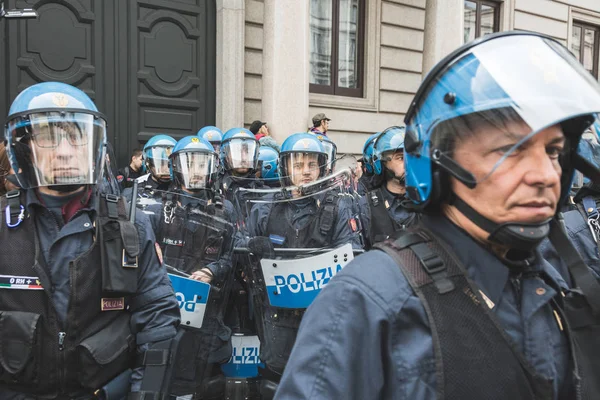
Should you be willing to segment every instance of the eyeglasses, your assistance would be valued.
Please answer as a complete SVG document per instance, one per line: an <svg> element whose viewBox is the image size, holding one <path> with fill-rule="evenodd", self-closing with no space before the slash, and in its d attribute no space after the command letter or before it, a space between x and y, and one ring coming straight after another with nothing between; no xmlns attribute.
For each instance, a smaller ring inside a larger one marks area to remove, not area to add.
<svg viewBox="0 0 600 400"><path fill-rule="evenodd" d="M33 132L37 132L29 135L34 143L39 147L44 148L56 148L65 137L71 146L82 146L88 144L88 137L79 129L78 125L71 122L57 122L43 125L34 126Z"/></svg>

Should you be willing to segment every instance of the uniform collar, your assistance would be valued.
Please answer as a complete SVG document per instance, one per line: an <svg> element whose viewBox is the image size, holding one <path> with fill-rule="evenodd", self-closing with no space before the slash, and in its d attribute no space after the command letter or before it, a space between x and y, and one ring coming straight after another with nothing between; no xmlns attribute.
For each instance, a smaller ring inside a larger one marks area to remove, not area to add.
<svg viewBox="0 0 600 400"><path fill-rule="evenodd" d="M95 196L93 196L94 191L90 186L82 192L72 197L68 196L61 208L64 224L70 221L72 217L80 211L91 210L95 208ZM41 207L48 208L44 202L42 196L34 189L30 190L27 190L26 199L27 207L29 208L33 205Z"/></svg>
<svg viewBox="0 0 600 400"><path fill-rule="evenodd" d="M384 183L381 187L381 191L384 202L386 202L386 208L394 210L397 206L401 206L402 202L405 198L405 196L401 194L396 194L389 191Z"/></svg>

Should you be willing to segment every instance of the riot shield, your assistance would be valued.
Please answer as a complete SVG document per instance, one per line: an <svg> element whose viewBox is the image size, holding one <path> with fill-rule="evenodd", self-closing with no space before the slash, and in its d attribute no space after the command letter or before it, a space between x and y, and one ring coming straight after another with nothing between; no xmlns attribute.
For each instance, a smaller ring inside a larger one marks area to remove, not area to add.
<svg viewBox="0 0 600 400"><path fill-rule="evenodd" d="M225 394L225 379L219 366L231 358L231 331L223 322L225 309L231 290L233 278L232 255L235 224L231 217L233 210L231 203L217 204L211 199L194 197L181 192L162 192L162 202L149 204L143 210L150 217L163 263L167 269L178 301L181 315L181 328L193 331L194 343L190 351L181 353L185 360L178 360L177 365L181 366L181 371L175 377L170 394L181 396L191 394L196 398L219 398Z"/></svg>
<svg viewBox="0 0 600 400"><path fill-rule="evenodd" d="M272 388L265 381L278 382L293 346L299 325L304 311L333 276L353 259L353 249L351 243L333 244L331 239L333 230L339 230L338 207L347 207L350 201L348 191L351 184L351 174L347 169L308 184L271 190L249 189L239 189L246 194L247 235L252 238L257 237L268 238L275 250L275 257L260 257L248 249L235 249L238 254L246 253L245 272L254 305L254 315L261 344L260 359L266 365L261 371L265 385ZM348 220L341 223L348 224Z"/></svg>

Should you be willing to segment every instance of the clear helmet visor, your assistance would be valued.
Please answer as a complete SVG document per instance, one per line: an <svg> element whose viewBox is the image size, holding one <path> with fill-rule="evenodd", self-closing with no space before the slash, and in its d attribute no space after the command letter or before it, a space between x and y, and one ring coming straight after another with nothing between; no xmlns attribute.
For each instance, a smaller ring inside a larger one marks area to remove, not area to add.
<svg viewBox="0 0 600 400"><path fill-rule="evenodd" d="M256 168L258 159L259 143L254 140L242 138L235 138L223 144L222 151L224 152L226 167L229 170L237 169L244 170L249 170L247 172Z"/></svg>
<svg viewBox="0 0 600 400"><path fill-rule="evenodd" d="M212 185L217 169L216 154L193 152L179 152L173 158L173 172L178 184L189 190L195 190L208 188Z"/></svg>
<svg viewBox="0 0 600 400"><path fill-rule="evenodd" d="M170 179L169 157L171 154L174 146L154 146L146 150L146 156L148 167L150 171L155 177L159 177L166 180Z"/></svg>
<svg viewBox="0 0 600 400"><path fill-rule="evenodd" d="M21 185L27 188L50 186L95 184L99 182L105 163L106 125L105 121L91 114L74 112L51 112L34 113L14 118L7 124L7 137L12 167L18 174Z"/></svg>
<svg viewBox="0 0 600 400"><path fill-rule="evenodd" d="M311 199L321 204L328 193L342 195L347 193L352 184L352 176L351 171L347 169L343 169L331 175L326 176L304 184L296 185L284 186L280 188L268 189L238 188L236 207L240 212L237 214L242 218L247 216L268 204L273 204L291 202L295 202L300 205L305 201Z"/></svg>
<svg viewBox="0 0 600 400"><path fill-rule="evenodd" d="M334 166L336 161L337 151L336 146L331 142L325 141L325 140L321 142L321 143L324 149L327 154L327 160L330 167L328 168L333 169Z"/></svg>
<svg viewBox="0 0 600 400"><path fill-rule="evenodd" d="M280 178L285 186L297 186L309 184L324 176L328 163L326 155L318 153L305 153L294 152L290 153L283 153L280 157Z"/></svg>
<svg viewBox="0 0 600 400"><path fill-rule="evenodd" d="M564 148L564 138L582 135L586 122L575 123L577 117L589 121L586 116L600 111L600 88L591 76L565 48L553 41L538 36L519 35L496 38L476 46L448 66L446 72L441 74L421 104L417 105L417 114L409 123L420 138L425 138L420 156L431 159L434 163L450 165L454 162L473 175L474 183L482 182L497 171L509 169L514 165L535 146L545 146L546 154L541 153L539 164L550 160L561 174L558 158ZM415 169L421 165L417 160Z"/></svg>

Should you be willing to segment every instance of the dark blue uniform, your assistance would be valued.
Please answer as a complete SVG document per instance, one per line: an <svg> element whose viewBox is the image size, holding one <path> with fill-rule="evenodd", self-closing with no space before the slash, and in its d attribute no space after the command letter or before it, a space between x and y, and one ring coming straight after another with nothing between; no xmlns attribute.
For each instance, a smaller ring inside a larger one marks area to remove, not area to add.
<svg viewBox="0 0 600 400"><path fill-rule="evenodd" d="M596 277L600 278L600 258L598 246L595 240L587 220L578 209L563 213L564 224L569 239L574 246L585 263L589 267ZM569 283L570 280L566 265L548 239L541 244L540 249L542 256L560 272Z"/></svg>
<svg viewBox="0 0 600 400"><path fill-rule="evenodd" d="M390 192L384 183L380 189L383 199L383 206L387 209L389 217L396 225L396 229L401 229L416 222L416 215L414 211L406 208L406 198L402 195L398 195ZM372 201L369 196L372 193L368 192L360 198L359 204L359 208L361 212L361 220L363 227L363 236L369 241L372 235L373 219L369 202ZM386 234L390 235L394 232L389 232ZM371 245L375 243L370 243Z"/></svg>
<svg viewBox="0 0 600 400"><path fill-rule="evenodd" d="M428 317L422 304L393 259L381 251L373 251L357 258L336 275L306 312L292 353L276 397L282 399L436 399L436 366ZM444 217L423 216L422 224L434 232L453 250L466 270L468 276L478 286L492 311L516 347L542 376L553 381L555 396L566 385L569 362L568 342L549 304L557 292L537 276L537 272L545 271L561 287L567 289L567 284L554 268L537 254L535 260L527 269L527 274L512 274L504 263Z"/></svg>
<svg viewBox="0 0 600 400"><path fill-rule="evenodd" d="M213 274L213 276L223 276L228 274L231 272L232 264L232 253L233 247L230 245L240 240L239 235L236 231L231 239L231 242L228 242L227 251L224 251L221 258L217 261L202 267L208 268ZM163 223L164 215L164 207L162 203L148 206L143 212L148 215L151 222L152 229L156 233L160 232L161 224ZM237 213L230 201L224 200L223 205L223 213L219 216L223 217L229 223L235 226L237 222ZM184 207L194 200L186 196L182 196L179 198L181 203Z"/></svg>
<svg viewBox="0 0 600 400"><path fill-rule="evenodd" d="M26 208L35 220L39 238L40 250L44 257L53 286L51 290L52 296L51 300L59 317L63 322L66 318L71 292L69 267L71 262L88 251L95 239L94 216L96 212L95 196L91 198L89 205L81 207L65 224L63 220L66 209L64 199L48 196L39 196L31 189L26 196ZM132 297L130 303L131 320L130 324L132 332L136 335L138 351L143 352L155 342L163 341L174 336L180 321L179 307L166 272L158 260L155 247L155 238L148 219L143 213L137 213L135 225L139 234L140 254L138 258L139 277L137 294ZM132 377L132 390L137 390L143 375L143 368L137 368ZM20 399L20 394L14 397L0 390L0 397ZM81 193L68 197L71 202L80 200Z"/></svg>
<svg viewBox="0 0 600 400"><path fill-rule="evenodd" d="M343 195L338 204L338 211L333 229L332 228L330 247L333 248L343 245L347 243L351 243L353 247L358 249L362 247L359 236L353 230L352 220L353 220L351 197ZM297 231L312 221L318 210L317 201L314 197L296 201L292 201L285 203L286 211L285 209L286 221L281 221L282 224L288 223L290 228ZM247 220L247 233L250 237L257 236L270 236L267 227L273 203L267 203L254 205Z"/></svg>
<svg viewBox="0 0 600 400"><path fill-rule="evenodd" d="M147 197L159 201L164 191L168 191L171 185L171 181L162 183L155 181L152 177L150 173L147 174L143 175L136 179L139 183L138 190L138 197ZM122 193L123 197L128 201L126 202L131 202L132 192L132 187L126 187Z"/></svg>

